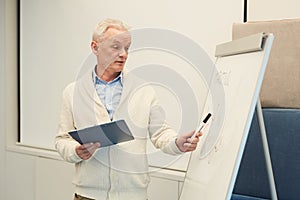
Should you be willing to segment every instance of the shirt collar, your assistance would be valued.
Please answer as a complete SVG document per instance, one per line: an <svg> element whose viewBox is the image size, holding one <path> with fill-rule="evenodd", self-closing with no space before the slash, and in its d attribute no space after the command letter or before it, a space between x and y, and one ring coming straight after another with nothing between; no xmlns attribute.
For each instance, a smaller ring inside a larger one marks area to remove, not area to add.
<svg viewBox="0 0 300 200"><path fill-rule="evenodd" d="M96 67L97 67L96 65L93 71L92 76L94 84L95 85L101 83L108 84L106 83L111 83L115 82L120 81L120 83L123 87L123 72L122 72L113 80L109 82L104 81L104 80L97 76L96 71Z"/></svg>

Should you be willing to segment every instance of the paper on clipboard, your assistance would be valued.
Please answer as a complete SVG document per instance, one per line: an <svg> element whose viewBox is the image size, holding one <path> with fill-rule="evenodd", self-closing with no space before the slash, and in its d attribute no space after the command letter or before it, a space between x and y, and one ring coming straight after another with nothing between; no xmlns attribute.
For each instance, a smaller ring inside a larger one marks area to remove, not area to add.
<svg viewBox="0 0 300 200"><path fill-rule="evenodd" d="M72 131L69 132L70 136L81 144L92 143L99 142L102 148L103 147L108 146L116 144L127 141L133 140L134 138L125 121L123 120L117 120L119 121L115 121L103 124L90 127L83 129Z"/></svg>

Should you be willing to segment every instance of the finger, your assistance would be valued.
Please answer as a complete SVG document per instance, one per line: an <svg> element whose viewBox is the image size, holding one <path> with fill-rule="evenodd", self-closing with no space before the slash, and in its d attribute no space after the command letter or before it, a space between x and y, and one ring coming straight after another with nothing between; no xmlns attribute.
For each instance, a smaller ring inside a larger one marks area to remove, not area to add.
<svg viewBox="0 0 300 200"><path fill-rule="evenodd" d="M77 155L82 159L85 160L91 157L91 154L89 153L81 153Z"/></svg>
<svg viewBox="0 0 300 200"><path fill-rule="evenodd" d="M185 143L184 142L183 147L187 150L193 147L195 145L191 143Z"/></svg>
<svg viewBox="0 0 300 200"><path fill-rule="evenodd" d="M197 137L193 138L192 140L192 138L188 138L187 141L188 142L194 144L198 143L199 142L199 138Z"/></svg>
<svg viewBox="0 0 300 200"><path fill-rule="evenodd" d="M82 149L78 149L78 152L77 150L78 155L83 156L90 153L86 148Z"/></svg>
<svg viewBox="0 0 300 200"><path fill-rule="evenodd" d="M100 147L100 143L96 142L98 143L94 143L86 148L88 150L92 149L96 149Z"/></svg>
<svg viewBox="0 0 300 200"><path fill-rule="evenodd" d="M100 145L99 143L87 143L82 145L78 148L78 149L84 152L86 152L90 151L90 149L97 147L101 146Z"/></svg>
<svg viewBox="0 0 300 200"><path fill-rule="evenodd" d="M96 150L97 148L98 150L98 144L97 146L96 144L86 149L89 153L93 154Z"/></svg>
<svg viewBox="0 0 300 200"><path fill-rule="evenodd" d="M98 148L101 146L100 143L96 142L98 143L87 143L82 145L78 145L76 148L76 152L79 157L85 160L90 158L96 150Z"/></svg>
<svg viewBox="0 0 300 200"><path fill-rule="evenodd" d="M184 143L185 148L185 152L194 151L196 149L197 145L197 144L186 143L186 146Z"/></svg>
<svg viewBox="0 0 300 200"><path fill-rule="evenodd" d="M85 143L87 144L83 144L82 146L87 149L93 146L95 144L93 143Z"/></svg>
<svg viewBox="0 0 300 200"><path fill-rule="evenodd" d="M100 146L102 145L98 142L96 143L94 143L97 147L98 148L102 147Z"/></svg>
<svg viewBox="0 0 300 200"><path fill-rule="evenodd" d="M84 149L85 149L83 145L77 145L75 149L77 154L80 155L82 154Z"/></svg>
<svg viewBox="0 0 300 200"><path fill-rule="evenodd" d="M201 137L203 134L202 132L198 132L196 135L197 138Z"/></svg>
<svg viewBox="0 0 300 200"><path fill-rule="evenodd" d="M75 148L79 151L85 151L87 147L88 147L92 144L82 144L84 145L80 145Z"/></svg>
<svg viewBox="0 0 300 200"><path fill-rule="evenodd" d="M85 146L91 146L89 145L78 145L76 148L76 152L79 157L84 160L85 160L89 159L92 155L90 151L87 150Z"/></svg>
<svg viewBox="0 0 300 200"><path fill-rule="evenodd" d="M85 150L81 152L81 156L83 159L87 159L91 157L95 151L97 149L85 149Z"/></svg>
<svg viewBox="0 0 300 200"><path fill-rule="evenodd" d="M197 143L185 143L182 145L186 148L195 148L197 145Z"/></svg>
<svg viewBox="0 0 300 200"><path fill-rule="evenodd" d="M89 159L92 155L93 154L91 154L86 154L81 157L84 161L85 160Z"/></svg>
<svg viewBox="0 0 300 200"><path fill-rule="evenodd" d="M85 149L84 145L78 145L76 148L79 150L84 150Z"/></svg>
<svg viewBox="0 0 300 200"><path fill-rule="evenodd" d="M82 154L90 156L100 147L100 143L93 143L85 145L85 147L86 148L82 149Z"/></svg>

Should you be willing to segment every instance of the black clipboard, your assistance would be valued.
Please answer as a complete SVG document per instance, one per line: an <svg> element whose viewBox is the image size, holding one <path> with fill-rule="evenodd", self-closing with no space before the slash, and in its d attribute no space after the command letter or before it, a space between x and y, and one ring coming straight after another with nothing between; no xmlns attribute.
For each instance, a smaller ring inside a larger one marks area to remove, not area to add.
<svg viewBox="0 0 300 200"><path fill-rule="evenodd" d="M102 148L103 147L108 146L128 141L135 139L134 138L125 121L123 120L116 120L118 121L114 121L107 123L86 128L69 132L70 136L81 144L92 143L99 142Z"/></svg>

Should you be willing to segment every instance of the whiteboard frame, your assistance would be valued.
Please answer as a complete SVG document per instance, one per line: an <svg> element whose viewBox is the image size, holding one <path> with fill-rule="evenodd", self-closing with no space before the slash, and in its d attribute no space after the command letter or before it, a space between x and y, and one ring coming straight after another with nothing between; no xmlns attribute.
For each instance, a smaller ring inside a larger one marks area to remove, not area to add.
<svg viewBox="0 0 300 200"><path fill-rule="evenodd" d="M241 52L238 40L226 44L227 46L233 44L230 49L230 55L226 49L224 54L219 53L218 61L217 63L227 59L233 61L235 60L241 62L256 58L255 56L258 55L256 61L260 66L253 67L254 74L258 72L257 77L253 77L251 89L254 88L255 90L248 100L249 111L248 114L244 114L246 121L237 128L243 129L239 136L234 135L235 138L230 140L229 136L235 132L226 133L227 130L232 131L235 125L225 127L229 123L235 123L235 119L239 119L239 115L231 116L224 116L226 119L222 131L228 143L224 142L223 147L220 147L217 151L217 147L205 158L201 160L197 158L202 145L200 144L196 151L192 153L188 168L184 182L182 192L180 196L180 200L205 199L230 199L231 197L244 149L246 143L254 112L259 97L259 93L262 83L264 74L270 53L274 37L272 33L268 34L258 33L261 35L255 37L261 41L262 49L248 52L247 51ZM250 38L253 38L253 34L252 36L239 39L242 45ZM229 152L235 154L230 156L229 157L229 161L221 156ZM234 144L240 141L240 144L236 146L228 146L232 143ZM231 108L238 107L233 104ZM244 63L238 63L238 67ZM232 86L231 90L238 86ZM238 47L235 52L234 46ZM241 68L234 68L237 70L241 70ZM238 113L235 108L233 112ZM230 94L229 90L224 92L226 92ZM246 59L243 60L244 54ZM204 132L204 135L209 133ZM215 172L217 174L211 174Z"/></svg>

